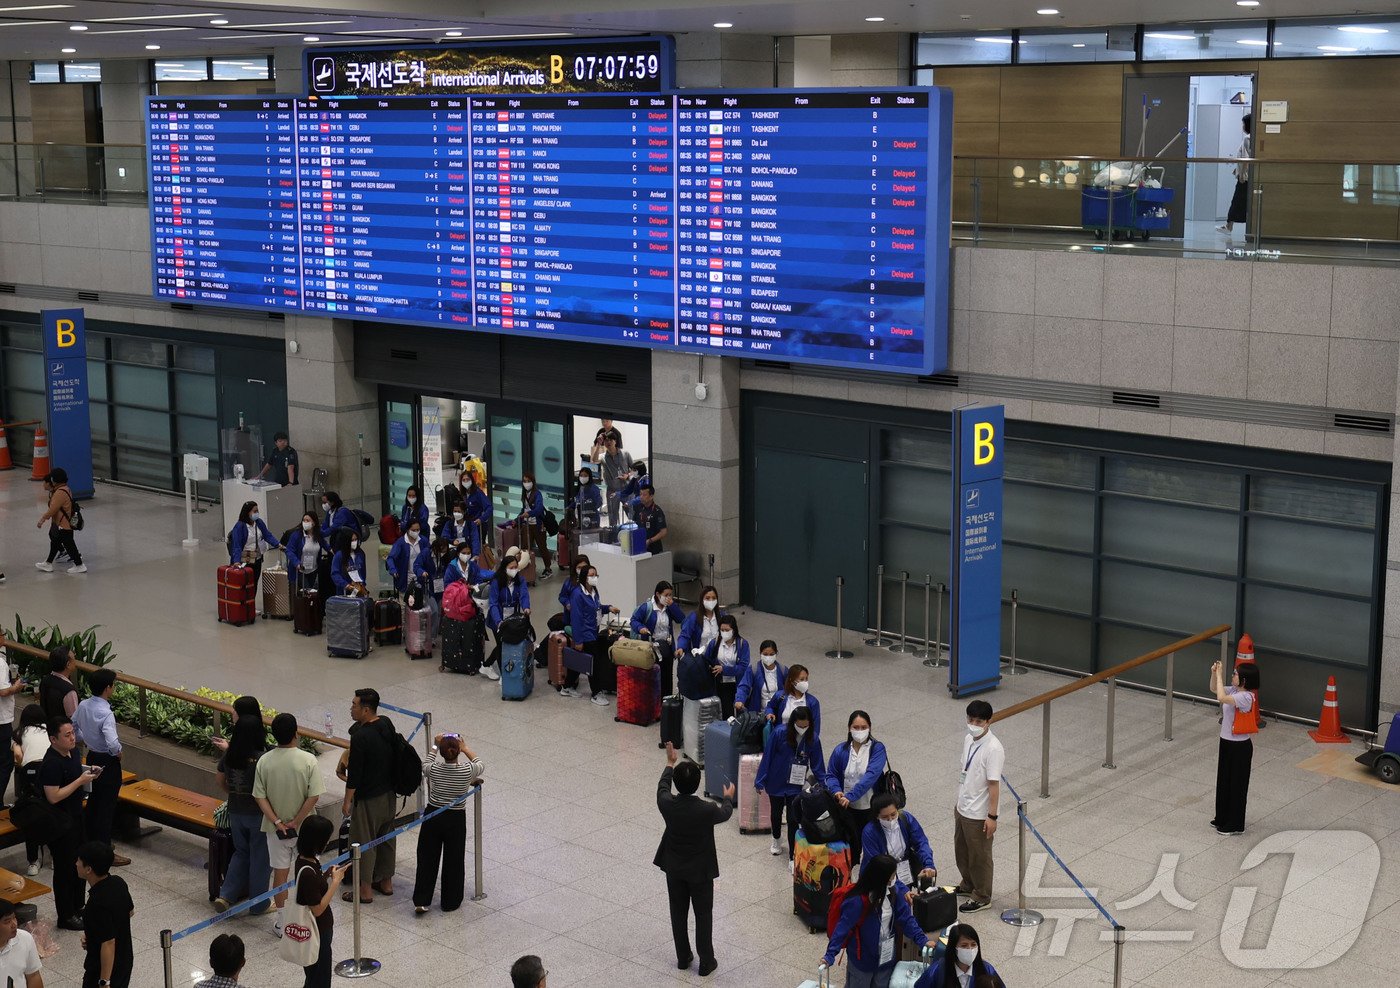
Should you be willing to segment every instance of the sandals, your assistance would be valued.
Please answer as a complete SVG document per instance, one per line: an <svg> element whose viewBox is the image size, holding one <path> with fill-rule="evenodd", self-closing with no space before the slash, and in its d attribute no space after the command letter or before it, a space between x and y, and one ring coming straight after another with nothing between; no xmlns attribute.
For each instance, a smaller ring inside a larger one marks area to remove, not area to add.
<svg viewBox="0 0 1400 988"><path fill-rule="evenodd" d="M352 891L347 891L342 894L342 901L349 903L352 903L354 900ZM373 898L362 898L359 900L361 904L369 904L373 902Z"/></svg>
<svg viewBox="0 0 1400 988"><path fill-rule="evenodd" d="M388 897L392 896L394 894L391 888L385 888L379 884L372 884L370 889L379 894Z"/></svg>

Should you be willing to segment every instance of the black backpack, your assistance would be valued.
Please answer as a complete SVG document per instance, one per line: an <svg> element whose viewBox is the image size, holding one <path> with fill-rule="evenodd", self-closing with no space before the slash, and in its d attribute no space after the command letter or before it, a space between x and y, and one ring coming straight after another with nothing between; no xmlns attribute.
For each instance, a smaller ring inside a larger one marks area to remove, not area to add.
<svg viewBox="0 0 1400 988"><path fill-rule="evenodd" d="M516 645L526 640L534 638L534 632L528 615L517 613L501 620L497 629L497 638L503 645Z"/></svg>
<svg viewBox="0 0 1400 988"><path fill-rule="evenodd" d="M393 784L396 794L402 797L413 796L423 783L423 771L421 758L413 747L402 735L395 730L392 745L393 756L392 771Z"/></svg>

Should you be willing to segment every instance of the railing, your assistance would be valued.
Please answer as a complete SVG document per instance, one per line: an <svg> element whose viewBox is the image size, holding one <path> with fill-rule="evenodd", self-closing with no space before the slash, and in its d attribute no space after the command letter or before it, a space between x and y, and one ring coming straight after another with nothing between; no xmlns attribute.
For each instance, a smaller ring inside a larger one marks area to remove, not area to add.
<svg viewBox="0 0 1400 988"><path fill-rule="evenodd" d="M109 202L144 203L148 198L147 153L145 144L26 142L0 142L0 198L33 199L95 200L103 205Z"/></svg>
<svg viewBox="0 0 1400 988"><path fill-rule="evenodd" d="M1219 636L1222 666L1228 658L1228 636L1231 626L1221 625L1177 641L1089 676L1074 681L996 712L991 721L998 722L1039 707L1043 714L1041 748L1041 798L1049 797L1051 702L1100 683L1108 682L1108 696L1106 710L1105 755L1103 767L1114 769L1115 709L1117 678L1122 674L1163 658L1167 659L1164 688L1164 741L1172 741L1173 706L1176 694L1174 688L1174 659L1177 652Z"/></svg>
<svg viewBox="0 0 1400 988"><path fill-rule="evenodd" d="M1349 257L1400 262L1400 163L1392 161L1194 157L1150 158L1108 154L1055 156L955 156L953 180L954 239L959 242L1052 245L1110 251L1207 254L1261 260L1287 257L1344 260ZM1238 167L1244 167L1249 180L1248 220L1228 239L1213 228L1225 218ZM1174 194L1170 203L1141 202L1137 190L1140 169ZM1110 188L1095 188L1095 177L1112 163L1127 163ZM1182 218L1180 223L1153 214L1159 207Z"/></svg>

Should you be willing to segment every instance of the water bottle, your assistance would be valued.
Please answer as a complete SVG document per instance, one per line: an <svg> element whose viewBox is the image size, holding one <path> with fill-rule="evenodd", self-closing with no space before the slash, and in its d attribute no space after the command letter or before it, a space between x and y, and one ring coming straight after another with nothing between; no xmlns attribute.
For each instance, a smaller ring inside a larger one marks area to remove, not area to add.
<svg viewBox="0 0 1400 988"><path fill-rule="evenodd" d="M331 712L327 710L324 715L323 728L323 733L329 737L334 736L334 729L333 720Z"/></svg>

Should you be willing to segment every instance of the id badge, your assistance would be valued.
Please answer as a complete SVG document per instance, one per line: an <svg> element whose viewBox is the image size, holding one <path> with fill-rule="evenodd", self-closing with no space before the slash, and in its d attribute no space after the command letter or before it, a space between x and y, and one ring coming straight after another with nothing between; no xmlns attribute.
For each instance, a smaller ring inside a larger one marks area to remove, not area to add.
<svg viewBox="0 0 1400 988"><path fill-rule="evenodd" d="M967 777L967 771L965 770L960 773L959 785L965 784Z"/></svg>
<svg viewBox="0 0 1400 988"><path fill-rule="evenodd" d="M436 578L433 582L433 588L435 593L440 593L444 592L444 580L441 578Z"/></svg>
<svg viewBox="0 0 1400 988"><path fill-rule="evenodd" d="M807 773L807 766L795 763L790 767L789 784L799 786L804 785Z"/></svg>
<svg viewBox="0 0 1400 988"><path fill-rule="evenodd" d="M897 862L896 876L899 881L910 887L914 886L911 867L907 859Z"/></svg>

